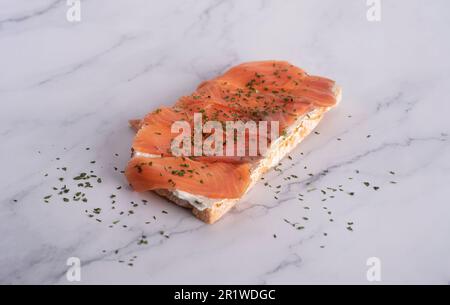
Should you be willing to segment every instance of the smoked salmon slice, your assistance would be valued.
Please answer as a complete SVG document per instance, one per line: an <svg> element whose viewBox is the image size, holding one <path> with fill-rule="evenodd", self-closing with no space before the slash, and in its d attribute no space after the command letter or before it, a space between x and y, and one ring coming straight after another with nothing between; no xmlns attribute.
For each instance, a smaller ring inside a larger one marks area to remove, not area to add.
<svg viewBox="0 0 450 305"><path fill-rule="evenodd" d="M194 194L210 198L239 198L244 193L250 182L249 174L251 166L247 163L236 165L231 163L219 162L202 162L180 157L153 158L139 157L133 157L126 170L126 175L135 190L139 192L155 189L180 190L187 191Z"/></svg>
<svg viewBox="0 0 450 305"><path fill-rule="evenodd" d="M202 82L192 94L181 98L171 107L161 107L150 113L141 120L129 121L137 131L132 147L133 156L128 165L125 174L132 187L139 192L151 190L178 190L210 198L240 198L247 190L251 181L251 169L261 157L212 156L205 155L192 157L174 155L171 149L172 142L178 135L171 130L174 122L185 121L193 128L193 117L195 113L200 113L204 121L233 122L250 122L275 121L279 123L279 134L281 135L304 116L319 108L330 108L337 103L335 82L326 78L308 75L305 71L285 61L260 61L240 64L214 79ZM269 143L277 139L270 139Z"/></svg>

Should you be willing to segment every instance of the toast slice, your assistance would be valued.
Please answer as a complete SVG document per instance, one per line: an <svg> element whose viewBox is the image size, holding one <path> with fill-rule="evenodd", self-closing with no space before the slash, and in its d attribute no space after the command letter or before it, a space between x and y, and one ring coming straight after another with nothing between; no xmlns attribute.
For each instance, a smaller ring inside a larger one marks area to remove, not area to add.
<svg viewBox="0 0 450 305"><path fill-rule="evenodd" d="M251 172L251 182L247 188L246 193L259 180L263 174L275 166L299 144L318 124L326 112L333 107L317 107L312 111L302 116L294 125L289 132L271 145L265 157L252 165ZM183 198L173 191L166 189L155 189L155 193L182 207L191 209L193 214L199 219L206 223L211 224L218 220L231 209L234 205L238 203L241 198L213 200L205 209L192 204L192 202ZM336 100L336 105L340 102L342 94L339 86L335 85L333 90ZM130 120L130 125L134 130L139 130L141 126L141 120Z"/></svg>

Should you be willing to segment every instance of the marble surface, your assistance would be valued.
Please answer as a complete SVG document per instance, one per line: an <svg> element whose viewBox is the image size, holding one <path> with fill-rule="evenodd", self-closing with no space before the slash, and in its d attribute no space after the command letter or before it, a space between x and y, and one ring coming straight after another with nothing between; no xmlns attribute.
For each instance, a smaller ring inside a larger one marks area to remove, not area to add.
<svg viewBox="0 0 450 305"><path fill-rule="evenodd" d="M421 283L446 284L450 282L450 153L449 140L450 40L446 39L450 23L450 3L445 0L381 1L381 22L369 22L366 17L368 7L365 0L277 1L207 1L81 0L81 22L70 23L66 18L66 0L0 0L0 166L0 283L68 284L66 260L77 256L81 261L81 283L176 283L180 284L315 283L369 283L366 276L368 257L378 257L381 263L381 283ZM328 114L313 134L284 161L280 171L273 171L264 177L269 186L259 183L230 214L214 225L205 225L183 209L172 205L154 195L132 193L120 171L126 166L133 134L126 123L128 119L138 117L160 105L170 105L181 95L191 92L199 82L217 75L229 67L244 61L263 59L288 60L312 73L335 79L344 88L344 98L340 106ZM79 188L73 177L91 169L103 182L92 181L93 188L83 190L89 202L63 202L63 197L72 198ZM64 184L71 191L61 196L56 194Z"/></svg>

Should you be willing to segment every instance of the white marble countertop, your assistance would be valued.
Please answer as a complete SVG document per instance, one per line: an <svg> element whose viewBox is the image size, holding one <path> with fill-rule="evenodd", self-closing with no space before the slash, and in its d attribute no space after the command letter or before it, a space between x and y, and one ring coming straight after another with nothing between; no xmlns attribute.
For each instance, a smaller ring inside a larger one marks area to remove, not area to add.
<svg viewBox="0 0 450 305"><path fill-rule="evenodd" d="M279 283L368 283L366 261L372 257L379 258L382 283L450 283L450 155L449 138L450 42L448 38L450 5L448 1L381 1L381 21L369 22L366 17L368 7L365 0L277 1L207 1L81 0L81 21L71 23L65 18L68 7L64 0L1 0L0 5L0 166L0 283L68 283L66 261L70 256L81 259L81 283L167 283L188 284ZM344 88L344 98L340 106L329 113L312 135L283 162L282 172L272 171L264 178L272 187L259 183L232 212L214 225L205 225L188 212L152 194L138 194L131 191L120 171L126 166L133 134L127 124L127 119L139 117L160 105L171 105L180 96L191 92L199 82L217 75L230 66L246 61L263 59L288 60L312 73L335 79ZM102 183L92 182L93 188L85 190L88 203L71 201L78 188L74 176L91 170L102 179ZM70 190L66 195L56 195L64 184Z"/></svg>

